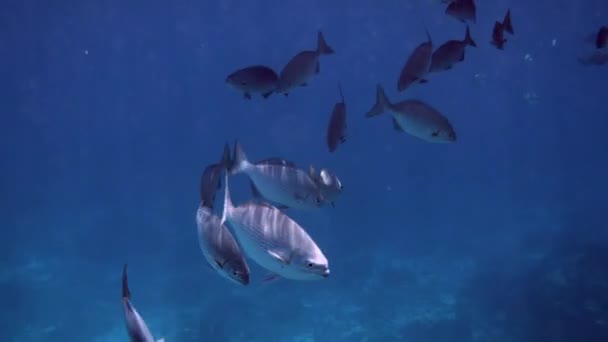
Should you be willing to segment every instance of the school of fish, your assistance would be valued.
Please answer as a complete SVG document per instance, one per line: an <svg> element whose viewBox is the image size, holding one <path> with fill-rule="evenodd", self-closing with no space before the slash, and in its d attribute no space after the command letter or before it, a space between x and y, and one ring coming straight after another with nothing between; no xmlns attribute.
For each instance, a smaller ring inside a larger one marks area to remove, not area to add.
<svg viewBox="0 0 608 342"><path fill-rule="evenodd" d="M321 167L318 173L313 166L301 167L281 157L267 156L256 161L249 160L240 141L235 141L232 151L226 142L220 160L207 165L203 170L199 186L199 201L195 215L199 247L208 269L234 285L247 286L253 283L267 283L281 279L310 281L327 279L331 275L330 264L321 246L308 229L289 216L291 210L318 211L328 205L335 206L343 191L343 186L336 173ZM441 5L446 5L445 14L465 24L463 40L449 40L435 48L430 32L426 29L426 40L417 45L406 59L398 76L396 90L400 93L413 86L427 83L430 75L451 70L458 64L464 62L467 48L478 46L471 34L471 26L477 23L477 8L474 0L440 0ZM266 99L276 92L287 96L299 88L308 86L320 72L321 57L334 56L335 52L320 30L317 35L317 47L313 50L304 50L294 55L278 73L270 67L256 64L240 68L227 76L225 82L249 100L256 96ZM386 113L390 114L394 131L404 133L428 143L454 143L457 139L457 133L447 116L426 102L416 99L392 101L388 98L382 85L376 84L376 101L363 117L371 118ZM338 84L338 99L330 113L325 139L328 152L335 153L347 140L347 108L342 86ZM143 319L133 305L127 279L127 264L123 267L122 300L127 332L131 341L155 342L152 334ZM579 62L584 65L600 65L608 63L608 26L603 26L588 39L596 48L590 55L579 57ZM488 43L499 50L504 50L507 40L504 34L515 35L509 8L501 21L495 21ZM247 178L251 189L251 200L238 204L233 203L230 193L229 178L239 175ZM222 178L224 185L223 207L221 211L215 211L216 194L222 188ZM266 271L264 276L255 278L250 268L250 261Z"/></svg>

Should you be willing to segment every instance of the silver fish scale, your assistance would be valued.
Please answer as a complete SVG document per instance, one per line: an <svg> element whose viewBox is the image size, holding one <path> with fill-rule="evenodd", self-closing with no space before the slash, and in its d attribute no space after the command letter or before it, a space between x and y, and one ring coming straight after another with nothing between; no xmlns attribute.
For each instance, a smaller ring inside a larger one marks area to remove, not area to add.
<svg viewBox="0 0 608 342"><path fill-rule="evenodd" d="M288 198L282 199L278 199L268 198L271 200L279 202L283 204L290 204L285 202L289 199L293 200L295 196L302 196L301 201L305 202L309 202L316 206L317 198L319 194L319 190L317 185L311 177L305 172L299 169L280 165L256 165L257 172L253 173L251 178L262 180L266 182L272 183L273 187L283 189L285 194ZM262 192L264 187L259 188Z"/></svg>
<svg viewBox="0 0 608 342"><path fill-rule="evenodd" d="M305 251L314 248L311 243L311 239L305 231L295 224L295 222L276 208L256 203L247 203L234 209L232 220L238 221L242 227L246 229L248 234L257 242L258 247L266 251L286 248L291 250L296 247Z"/></svg>

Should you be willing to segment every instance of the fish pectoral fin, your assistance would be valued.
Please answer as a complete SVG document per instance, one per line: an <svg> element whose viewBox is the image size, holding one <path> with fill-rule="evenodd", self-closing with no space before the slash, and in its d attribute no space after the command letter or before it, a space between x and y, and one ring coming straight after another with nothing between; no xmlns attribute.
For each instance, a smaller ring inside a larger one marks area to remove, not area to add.
<svg viewBox="0 0 608 342"><path fill-rule="evenodd" d="M157 342L165 342L165 339L163 338L161 338L156 341Z"/></svg>
<svg viewBox="0 0 608 342"><path fill-rule="evenodd" d="M291 254L285 252L279 251L268 250L268 252L272 257L285 265L289 265L291 261Z"/></svg>
<svg viewBox="0 0 608 342"><path fill-rule="evenodd" d="M315 73L318 74L320 73L320 64L321 63L317 62L315 70Z"/></svg>
<svg viewBox="0 0 608 342"><path fill-rule="evenodd" d="M393 127L396 131L400 132L404 132L403 128L400 125L397 120L393 117L392 119Z"/></svg>
<svg viewBox="0 0 608 342"><path fill-rule="evenodd" d="M332 200L331 204L333 208L335 208L335 204Z"/></svg>
<svg viewBox="0 0 608 342"><path fill-rule="evenodd" d="M460 62L464 61L465 57L465 55L464 50L460 58L459 59Z"/></svg>
<svg viewBox="0 0 608 342"><path fill-rule="evenodd" d="M223 269L223 268L226 263L226 261L222 261L217 259L214 259L214 261L219 268L222 269Z"/></svg>
<svg viewBox="0 0 608 342"><path fill-rule="evenodd" d="M281 278L280 276L274 273L269 273L263 278L261 282L265 284L268 284L278 280Z"/></svg>
<svg viewBox="0 0 608 342"><path fill-rule="evenodd" d="M428 81L428 80L421 78L420 78L418 82L421 84L427 83Z"/></svg>

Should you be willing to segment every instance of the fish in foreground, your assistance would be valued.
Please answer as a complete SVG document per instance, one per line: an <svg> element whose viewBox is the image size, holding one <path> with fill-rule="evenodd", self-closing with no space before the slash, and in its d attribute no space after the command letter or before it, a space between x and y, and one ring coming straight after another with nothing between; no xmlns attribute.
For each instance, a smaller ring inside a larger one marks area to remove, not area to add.
<svg viewBox="0 0 608 342"><path fill-rule="evenodd" d="M339 91L341 98L341 102L336 103L333 108L328 127L326 139L329 152L334 152L340 144L346 142L346 108L343 93L340 85L338 85Z"/></svg>
<svg viewBox="0 0 608 342"><path fill-rule="evenodd" d="M492 39L491 44L495 46L500 50L504 50L504 45L507 40L504 36L504 32L507 32L513 35L514 33L513 26L512 26L510 10L508 10L502 23L497 21L495 23L492 34Z"/></svg>
<svg viewBox="0 0 608 342"><path fill-rule="evenodd" d="M451 16L457 19L462 22L471 21L469 22L476 23L476 8L474 0L454 0L456 1L451 1L446 9L446 14Z"/></svg>
<svg viewBox="0 0 608 342"><path fill-rule="evenodd" d="M583 56L579 57L579 61L582 65L589 66L596 66L608 64L608 51L604 50L599 49L595 50L590 54L585 56Z"/></svg>
<svg viewBox="0 0 608 342"><path fill-rule="evenodd" d="M201 205L197 211L196 217L199 246L206 260L211 267L223 277L237 284L248 285L250 280L250 270L246 261L238 245L231 232L225 226L220 223L220 218L215 215L211 209Z"/></svg>
<svg viewBox="0 0 608 342"><path fill-rule="evenodd" d="M260 65L256 65L240 69L227 76L226 82L237 90L242 91L246 99L251 99L253 94L261 94L263 98L267 98L276 90L278 83L278 76L275 71L268 67Z"/></svg>
<svg viewBox="0 0 608 342"><path fill-rule="evenodd" d="M469 26L467 24L465 38L462 40L452 40L448 41L439 47L433 54L431 60L431 64L429 72L436 72L450 69L457 63L464 61L465 55L465 50L466 46L471 46L475 47L477 46L470 34Z"/></svg>
<svg viewBox="0 0 608 342"><path fill-rule="evenodd" d="M433 44L430 35L427 30L426 32L428 40L416 47L409 57L401 71L398 81L398 85L397 87L398 91L402 91L414 83L425 83L428 81L423 77L428 73L430 65L433 48Z"/></svg>
<svg viewBox="0 0 608 342"><path fill-rule="evenodd" d="M333 48L328 45L325 40L323 35L320 30L318 33L318 42L316 50L309 50L303 51L294 56L281 71L276 92L281 93L287 96L292 89L302 86L306 86L308 81L314 76L320 72L320 68L319 59L321 55L329 55L334 54Z"/></svg>
<svg viewBox="0 0 608 342"><path fill-rule="evenodd" d="M126 263L123 267L122 284L122 300L126 326L130 341L135 342L155 342L154 338L146 324L131 302L131 296L128 284L127 269ZM165 342L164 338L160 338L157 342Z"/></svg>
<svg viewBox="0 0 608 342"><path fill-rule="evenodd" d="M342 184L336 175L326 169L321 169L318 175L316 175L315 170L311 165L309 171L312 178L315 179L320 188L321 193L324 199L324 201L330 203L334 208L336 199L341 195L343 187Z"/></svg>
<svg viewBox="0 0 608 342"><path fill-rule="evenodd" d="M277 208L265 202L251 201L235 207L231 201L228 183L228 175L225 175L225 193L224 206L221 223L227 222L234 233L244 253L258 264L271 272L275 276L295 280L316 280L328 277L330 273L327 259L315 242L301 226Z"/></svg>
<svg viewBox="0 0 608 342"><path fill-rule="evenodd" d="M213 209L217 192L221 186L221 176L223 171L230 166L230 147L225 143L222 159L219 163L208 165L204 170L200 182L200 199L203 206Z"/></svg>
<svg viewBox="0 0 608 342"><path fill-rule="evenodd" d="M292 163L286 165L275 161L271 159L258 163L253 163L249 162L239 142L237 141L234 148L234 154L233 163L230 173L235 174L243 173L247 175L253 184L259 195L267 200L286 207L301 209L312 209L321 207L323 204L323 199L319 187L306 171L296 167Z"/></svg>
<svg viewBox="0 0 608 342"><path fill-rule="evenodd" d="M407 100L394 104L390 102L386 96L382 87L378 84L377 89L376 102L372 109L366 113L366 117L371 117L379 115L386 111L392 114L393 120L393 127L398 131L403 131L428 142L439 143L450 143L456 141L456 134L451 124L447 118L438 111L422 101L416 100Z"/></svg>

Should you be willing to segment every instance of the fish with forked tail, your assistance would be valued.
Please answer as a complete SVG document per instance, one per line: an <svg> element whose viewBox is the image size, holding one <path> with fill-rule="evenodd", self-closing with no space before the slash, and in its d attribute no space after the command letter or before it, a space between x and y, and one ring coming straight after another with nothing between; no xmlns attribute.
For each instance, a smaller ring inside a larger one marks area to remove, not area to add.
<svg viewBox="0 0 608 342"><path fill-rule="evenodd" d="M407 100L393 104L387 98L382 87L377 85L376 104L366 113L366 117L371 117L379 115L386 111L392 114L393 118L393 126L395 130L406 132L425 141L435 143L450 143L456 141L456 134L449 120L438 111L422 101L416 100Z"/></svg>
<svg viewBox="0 0 608 342"><path fill-rule="evenodd" d="M321 31L319 31L317 49L312 51L309 50L303 51L294 56L280 72L279 80L276 92L281 93L287 96L292 89L302 86L306 86L308 81L314 76L320 72L320 68L319 59L321 55L329 55L334 54L334 49L327 44Z"/></svg>
<svg viewBox="0 0 608 342"><path fill-rule="evenodd" d="M285 164L278 162L279 160L270 159L260 163L253 163L249 162L239 142L237 141L234 148L234 157L230 173L235 174L242 173L246 174L254 185L255 191L259 192L259 195L267 200L287 207L301 209L314 209L323 206L324 200L318 185L310 176L307 172L297 167L292 163Z"/></svg>
<svg viewBox="0 0 608 342"><path fill-rule="evenodd" d="M131 301L131 295L128 283L127 268L126 263L123 267L122 282L122 297L123 309L125 317L126 328L131 342L165 342L164 338L157 340L154 339L148 327L143 319L133 305Z"/></svg>
<svg viewBox="0 0 608 342"><path fill-rule="evenodd" d="M426 32L428 40L416 47L409 57L401 71L398 81L397 89L401 92L414 83L426 83L427 81L424 77L429 71L430 63L433 50L433 44L428 29Z"/></svg>
<svg viewBox="0 0 608 342"><path fill-rule="evenodd" d="M511 18L510 10L508 10L502 23L498 21L495 22L492 34L492 39L491 44L495 46L500 50L504 50L504 45L507 40L504 36L504 32L509 32L512 36L514 33Z"/></svg>
<svg viewBox="0 0 608 342"><path fill-rule="evenodd" d="M327 259L321 250L307 232L296 222L277 208L265 202L257 201L251 201L235 207L231 200L228 182L228 174L225 178L225 191L224 206L221 223L227 222L236 236L240 246L248 257L277 276L288 279L297 280L318 280L328 277L330 273Z"/></svg>
<svg viewBox="0 0 608 342"><path fill-rule="evenodd" d="M469 26L467 24L465 38L462 40L452 40L448 41L439 47L433 54L431 60L431 64L429 72L437 72L452 69L453 66L458 63L464 61L465 55L465 48L468 46L476 47L477 46L470 34Z"/></svg>

